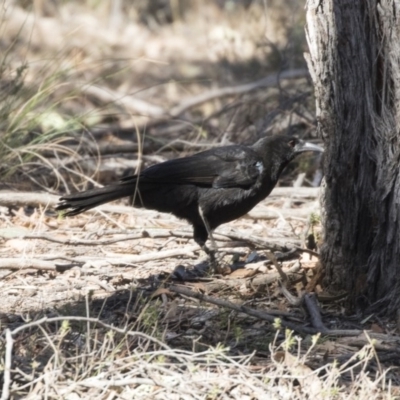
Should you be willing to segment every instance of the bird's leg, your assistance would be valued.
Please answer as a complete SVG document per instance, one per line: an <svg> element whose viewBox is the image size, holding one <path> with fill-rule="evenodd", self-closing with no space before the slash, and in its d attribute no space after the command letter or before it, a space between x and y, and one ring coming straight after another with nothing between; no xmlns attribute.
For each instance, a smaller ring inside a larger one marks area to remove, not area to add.
<svg viewBox="0 0 400 400"><path fill-rule="evenodd" d="M216 244L216 243L212 235L212 231L206 218L205 217L202 209L200 205L198 208L199 209L199 213L201 217L205 227L207 231L207 233L211 243L211 251L212 249L215 253L218 250Z"/></svg>
<svg viewBox="0 0 400 400"><path fill-rule="evenodd" d="M220 268L219 269L219 264L216 257L216 254L218 250L217 246L212 234L212 231L207 220L204 215L204 214L202 209L200 205L198 208L199 209L199 213L201 217L205 227L207 231L207 233L211 243L211 247L209 248L207 247L205 243L201 246L203 250L209 256L210 264L216 272L219 272Z"/></svg>

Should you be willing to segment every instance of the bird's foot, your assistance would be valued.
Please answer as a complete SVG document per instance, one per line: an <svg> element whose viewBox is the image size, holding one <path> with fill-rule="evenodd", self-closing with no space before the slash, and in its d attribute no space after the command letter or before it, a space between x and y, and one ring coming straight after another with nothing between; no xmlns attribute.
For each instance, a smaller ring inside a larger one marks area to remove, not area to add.
<svg viewBox="0 0 400 400"><path fill-rule="evenodd" d="M231 270L228 264L224 261L225 253L221 252L219 252L215 249L206 247L207 246L203 246L203 249L208 256L209 265L211 270L213 270L215 274L225 275L230 274Z"/></svg>

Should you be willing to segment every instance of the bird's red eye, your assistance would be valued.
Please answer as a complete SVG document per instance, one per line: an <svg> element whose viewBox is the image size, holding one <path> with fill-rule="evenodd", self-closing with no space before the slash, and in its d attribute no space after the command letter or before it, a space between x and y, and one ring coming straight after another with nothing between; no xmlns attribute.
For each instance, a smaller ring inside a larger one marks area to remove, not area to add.
<svg viewBox="0 0 400 400"><path fill-rule="evenodd" d="M295 139L293 139L289 141L288 144L290 147L294 148L297 142Z"/></svg>

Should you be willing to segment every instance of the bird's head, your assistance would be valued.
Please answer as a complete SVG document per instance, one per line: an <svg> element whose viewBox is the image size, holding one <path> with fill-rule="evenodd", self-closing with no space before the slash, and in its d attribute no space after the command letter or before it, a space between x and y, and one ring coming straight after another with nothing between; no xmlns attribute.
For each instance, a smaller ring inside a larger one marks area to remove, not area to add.
<svg viewBox="0 0 400 400"><path fill-rule="evenodd" d="M253 149L263 157L265 166L269 164L274 176L274 179L277 179L282 171L287 165L292 160L299 154L308 151L321 152L325 151L322 147L295 137L280 135L266 137L261 139L253 145Z"/></svg>
<svg viewBox="0 0 400 400"><path fill-rule="evenodd" d="M297 155L303 152L311 151L318 152L323 152L324 150L323 148L319 146L309 142L304 141L304 140L292 137L286 137L286 140L283 141L283 146L285 147L286 145L286 150L287 154L290 154L291 159L295 157Z"/></svg>

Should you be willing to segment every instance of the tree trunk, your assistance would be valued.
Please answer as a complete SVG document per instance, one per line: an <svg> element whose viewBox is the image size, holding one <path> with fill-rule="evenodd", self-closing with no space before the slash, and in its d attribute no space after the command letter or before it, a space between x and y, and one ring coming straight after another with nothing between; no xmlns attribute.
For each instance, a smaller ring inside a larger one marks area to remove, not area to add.
<svg viewBox="0 0 400 400"><path fill-rule="evenodd" d="M307 4L307 38L310 52L306 57L315 88L318 126L326 147L324 164L325 182L323 226L324 235L321 255L326 274L325 283L332 288L349 290L351 309L373 310L391 314L400 308L400 66L400 0L309 0Z"/></svg>

